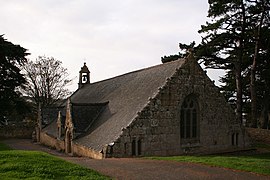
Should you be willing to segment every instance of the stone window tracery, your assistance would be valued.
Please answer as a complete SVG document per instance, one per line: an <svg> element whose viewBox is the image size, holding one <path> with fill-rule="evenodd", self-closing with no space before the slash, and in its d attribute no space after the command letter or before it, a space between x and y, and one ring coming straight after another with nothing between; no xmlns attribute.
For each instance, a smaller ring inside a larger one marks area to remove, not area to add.
<svg viewBox="0 0 270 180"><path fill-rule="evenodd" d="M181 107L180 124L180 136L182 141L180 142L186 142L182 140L187 140L189 143L189 140L198 140L199 136L199 114L198 116L199 112L198 104L197 100L195 96L189 95L191 96L186 97Z"/></svg>

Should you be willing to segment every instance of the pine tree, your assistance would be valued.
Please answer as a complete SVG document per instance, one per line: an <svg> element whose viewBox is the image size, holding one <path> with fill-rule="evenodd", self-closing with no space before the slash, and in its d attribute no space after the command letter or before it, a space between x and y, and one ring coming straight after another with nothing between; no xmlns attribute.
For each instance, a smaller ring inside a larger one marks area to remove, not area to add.
<svg viewBox="0 0 270 180"><path fill-rule="evenodd" d="M4 39L3 35L0 35L0 120L2 120L10 114L14 108L18 107L19 104L21 104L20 94L17 90L18 87L23 85L26 82L24 77L21 72L20 67L27 61L26 56L28 55L27 50L22 47L19 45L15 45L5 39Z"/></svg>
<svg viewBox="0 0 270 180"><path fill-rule="evenodd" d="M231 70L235 78L236 92L236 112L238 120L242 123L242 70L244 69L243 64L245 57L246 32L247 28L246 6L243 0L231 0L225 1L213 0L209 0L209 6L208 17L211 18L211 21L202 26L199 32L204 34L201 45L199 45L199 53L205 63L207 67L223 69L227 70Z"/></svg>

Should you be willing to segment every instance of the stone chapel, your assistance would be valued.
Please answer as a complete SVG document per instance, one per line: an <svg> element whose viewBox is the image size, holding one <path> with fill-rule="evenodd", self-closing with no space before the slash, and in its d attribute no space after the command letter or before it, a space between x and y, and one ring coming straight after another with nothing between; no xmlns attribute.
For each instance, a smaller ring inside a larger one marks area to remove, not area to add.
<svg viewBox="0 0 270 180"><path fill-rule="evenodd" d="M139 70L94 83L90 83L90 72L85 63L80 71L78 88L62 106L43 108L38 120L46 123L45 127L40 125L37 129L38 140L42 143L72 155L85 156L98 159L113 157L167 156L187 154L206 154L243 149L249 145L247 136L241 124L237 122L235 114L232 109L218 89L206 74L190 53L189 57Z"/></svg>

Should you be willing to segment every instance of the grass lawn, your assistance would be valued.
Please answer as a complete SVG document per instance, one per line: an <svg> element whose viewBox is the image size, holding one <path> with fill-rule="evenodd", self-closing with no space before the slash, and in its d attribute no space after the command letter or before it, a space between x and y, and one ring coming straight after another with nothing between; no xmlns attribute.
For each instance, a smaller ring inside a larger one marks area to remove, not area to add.
<svg viewBox="0 0 270 180"><path fill-rule="evenodd" d="M266 153L253 155L221 155L199 156L185 156L163 157L150 157L150 159L165 160L170 160L175 161L186 162L199 163L214 166L229 168L233 169L246 171L250 172L254 172L259 174L270 175L270 152Z"/></svg>
<svg viewBox="0 0 270 180"><path fill-rule="evenodd" d="M2 151L11 150L11 148L5 144L4 144L0 142L0 151Z"/></svg>
<svg viewBox="0 0 270 180"><path fill-rule="evenodd" d="M5 144L0 143L0 175L1 179L25 179L23 178L32 179L92 179L110 179L107 177L102 175L97 172L63 160L50 155L46 153L34 151L29 151L11 150Z"/></svg>

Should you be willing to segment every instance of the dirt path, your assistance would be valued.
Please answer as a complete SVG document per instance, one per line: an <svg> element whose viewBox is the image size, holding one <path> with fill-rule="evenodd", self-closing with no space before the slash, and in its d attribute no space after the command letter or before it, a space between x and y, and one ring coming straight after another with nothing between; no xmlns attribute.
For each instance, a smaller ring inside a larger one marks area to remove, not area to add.
<svg viewBox="0 0 270 180"><path fill-rule="evenodd" d="M180 179L230 179L245 180L266 179L270 180L270 176L262 176L252 173L245 172L233 170L222 168L212 167L190 163L186 163L167 161L148 160L140 158L112 158L100 160L96 160L82 157L70 157L64 154L48 148L38 144L33 144L31 140L23 139L9 139L2 141L7 144L14 149L43 151L59 157L65 160L96 170L105 175L107 175L116 179L134 180L137 179L139 180L144 179L148 180L155 179L169 180Z"/></svg>

